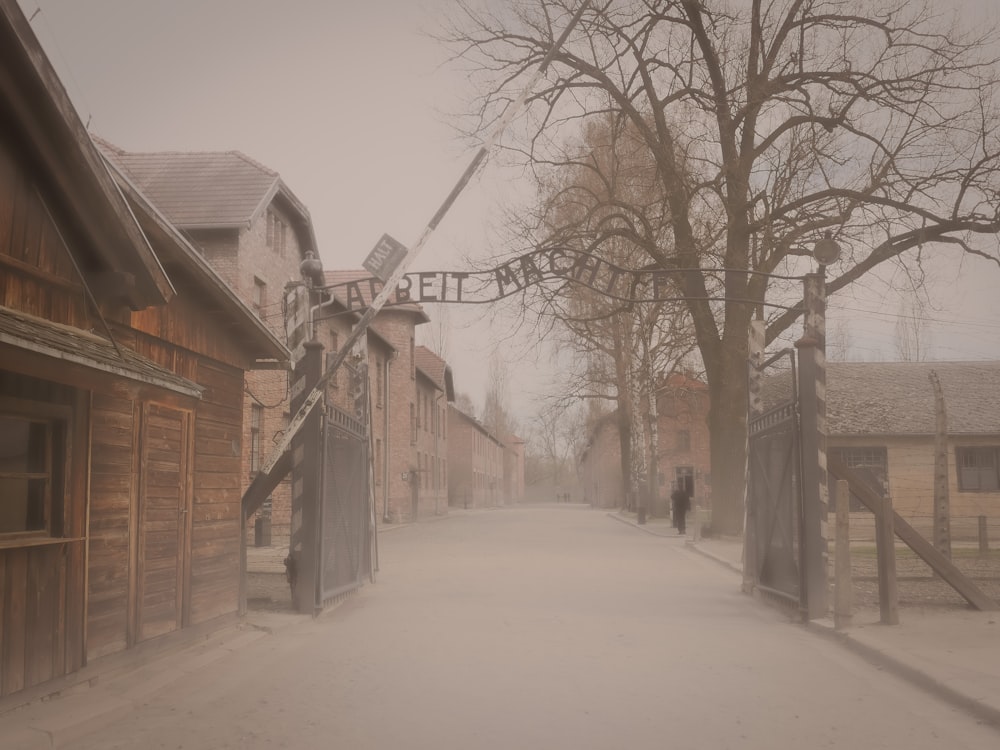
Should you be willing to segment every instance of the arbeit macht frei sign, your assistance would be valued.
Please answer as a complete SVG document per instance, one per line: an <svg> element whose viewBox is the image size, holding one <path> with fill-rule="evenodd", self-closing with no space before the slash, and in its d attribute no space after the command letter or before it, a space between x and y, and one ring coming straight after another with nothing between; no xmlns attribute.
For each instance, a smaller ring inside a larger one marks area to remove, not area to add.
<svg viewBox="0 0 1000 750"><path fill-rule="evenodd" d="M559 247L532 251L486 271L430 271L406 273L385 305L397 305L411 303L440 303L481 304L495 301L516 293L534 284L547 281L567 281L585 286L607 296L625 301L653 301L676 296L677 292L672 280L677 271L639 271L624 269L594 255L572 249ZM356 280L326 287L351 311L364 309L383 289L384 283L375 277Z"/></svg>

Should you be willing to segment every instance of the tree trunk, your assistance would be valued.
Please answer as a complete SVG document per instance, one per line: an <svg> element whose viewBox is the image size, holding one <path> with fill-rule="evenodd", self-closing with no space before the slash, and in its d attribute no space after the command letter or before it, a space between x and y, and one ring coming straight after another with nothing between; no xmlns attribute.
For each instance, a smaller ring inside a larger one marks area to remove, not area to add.
<svg viewBox="0 0 1000 750"><path fill-rule="evenodd" d="M724 346L718 363L722 376L709 377L710 399L709 421L711 463L712 511L711 528L714 534L739 535L743 530L746 448L747 377L746 346L746 342L741 346Z"/></svg>

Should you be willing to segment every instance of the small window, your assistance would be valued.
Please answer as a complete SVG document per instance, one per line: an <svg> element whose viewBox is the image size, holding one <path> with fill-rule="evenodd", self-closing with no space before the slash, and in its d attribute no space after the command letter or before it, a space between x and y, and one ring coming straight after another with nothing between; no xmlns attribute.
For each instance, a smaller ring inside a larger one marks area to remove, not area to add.
<svg viewBox="0 0 1000 750"><path fill-rule="evenodd" d="M255 277L252 295L252 305L259 314L266 305L266 283L258 277Z"/></svg>
<svg viewBox="0 0 1000 750"><path fill-rule="evenodd" d="M689 452L691 449L691 439L689 430L678 430L676 436L676 450L679 452Z"/></svg>
<svg viewBox="0 0 1000 750"><path fill-rule="evenodd" d="M1000 476L998 476L998 447L989 446L985 447L956 447L956 463L958 478L958 487L959 491L984 492L996 492L1000 487Z"/></svg>
<svg viewBox="0 0 1000 750"><path fill-rule="evenodd" d="M47 420L10 415L0 415L0 535L17 534L61 535L59 514L62 498L61 477L64 458L62 443L64 431L62 424Z"/></svg>
<svg viewBox="0 0 1000 750"><path fill-rule="evenodd" d="M836 456L878 495L883 497L889 495L887 448L874 446L830 447L829 452ZM851 511L861 511L867 507L855 493L851 491L849 499L849 507ZM835 493L832 483L828 489L829 507L831 511L835 511Z"/></svg>

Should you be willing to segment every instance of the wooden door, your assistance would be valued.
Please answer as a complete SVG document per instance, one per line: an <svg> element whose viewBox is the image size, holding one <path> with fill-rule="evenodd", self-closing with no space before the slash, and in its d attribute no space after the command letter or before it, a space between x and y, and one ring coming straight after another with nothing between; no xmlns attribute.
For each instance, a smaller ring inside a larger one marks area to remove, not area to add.
<svg viewBox="0 0 1000 750"><path fill-rule="evenodd" d="M135 624L133 631L137 642L178 629L183 623L186 563L189 553L188 519L191 497L191 442L191 413L154 403L146 403L143 408L140 442Z"/></svg>

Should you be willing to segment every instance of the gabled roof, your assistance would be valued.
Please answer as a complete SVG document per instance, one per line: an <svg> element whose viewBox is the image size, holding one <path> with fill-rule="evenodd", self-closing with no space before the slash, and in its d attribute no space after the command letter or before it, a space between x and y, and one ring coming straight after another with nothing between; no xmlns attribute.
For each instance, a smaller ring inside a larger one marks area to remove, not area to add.
<svg viewBox="0 0 1000 750"><path fill-rule="evenodd" d="M98 144L104 153L129 179L178 228L187 230L208 229L236 229L246 226L255 219L276 199L284 202L297 222L303 253L311 251L318 255L309 212L282 181L279 174L239 151L205 152L128 152L98 138Z"/></svg>
<svg viewBox="0 0 1000 750"><path fill-rule="evenodd" d="M109 168L133 208L146 234L154 244L164 263L170 267L172 273L190 279L212 312L222 315L230 324L232 332L262 366L281 366L291 358L288 349L220 276L205 259L142 193L114 163L110 163Z"/></svg>
<svg viewBox="0 0 1000 750"><path fill-rule="evenodd" d="M932 435L935 431L935 397L929 373L936 372L944 395L948 434L1000 435L1000 362L911 362L877 363L833 362L827 364L827 418L830 435Z"/></svg>
<svg viewBox="0 0 1000 750"><path fill-rule="evenodd" d="M437 388L445 393L448 401L455 401L455 393L451 368L446 362L425 346L417 346L414 351L415 365L417 370L425 375Z"/></svg>
<svg viewBox="0 0 1000 750"><path fill-rule="evenodd" d="M325 286L329 294L347 308L356 310L368 307L384 287L383 282L364 270L335 270L324 272ZM393 296L386 302L386 308L414 313L419 323L428 322L430 319L420 304L413 302L396 303ZM360 302L364 307L359 309L359 301L355 295L360 295Z"/></svg>
<svg viewBox="0 0 1000 750"><path fill-rule="evenodd" d="M109 290L135 310L164 303L174 295L174 289L126 205L88 133L16 0L0 0L0 109L4 134L17 144L47 207L51 208L76 263L86 277L94 278L108 272L128 274L128 284Z"/></svg>
<svg viewBox="0 0 1000 750"><path fill-rule="evenodd" d="M1000 362L827 362L826 399L828 434L833 437L874 435L891 436L926 436L935 434L935 396L929 373L936 372L944 394L948 433L952 435L1000 435ZM786 373L765 379L762 391L763 402L770 408L791 393L791 375Z"/></svg>
<svg viewBox="0 0 1000 750"><path fill-rule="evenodd" d="M503 442L479 420L465 412L453 403L448 403L449 413L453 413L470 423L474 428L481 432L497 444L503 446Z"/></svg>
<svg viewBox="0 0 1000 750"><path fill-rule="evenodd" d="M37 353L69 365L77 365L163 388L194 398L200 398L203 390L201 386L180 376L125 347L117 347L106 339L86 331L45 320L0 306L0 343Z"/></svg>

